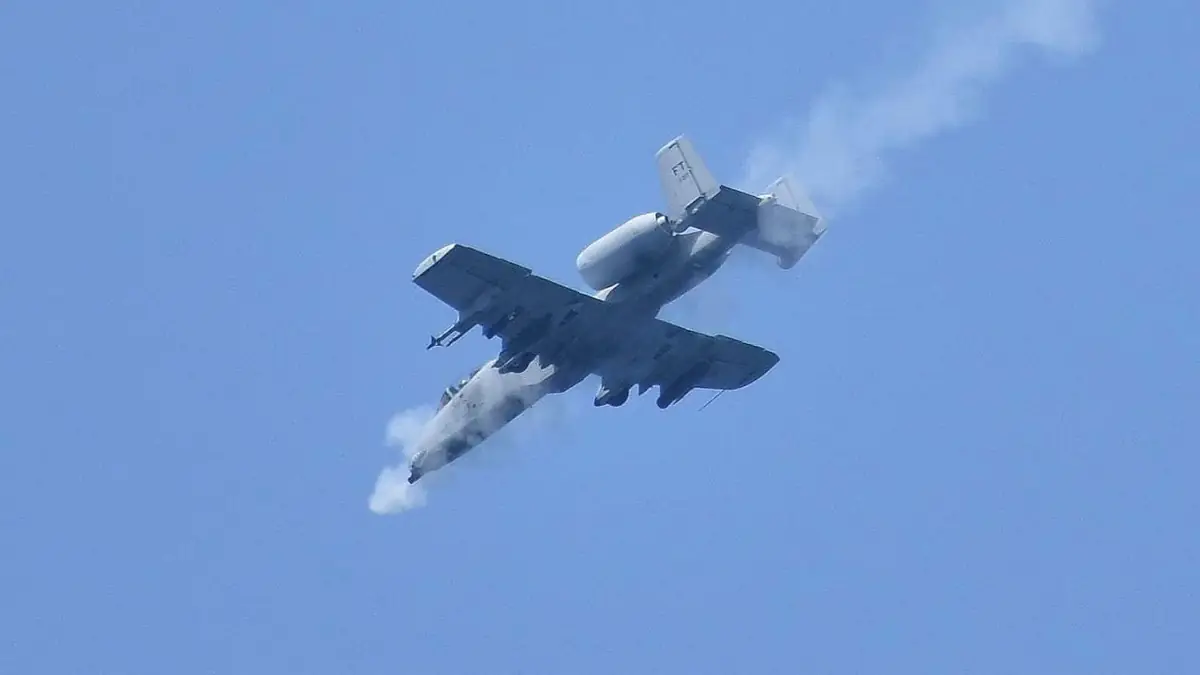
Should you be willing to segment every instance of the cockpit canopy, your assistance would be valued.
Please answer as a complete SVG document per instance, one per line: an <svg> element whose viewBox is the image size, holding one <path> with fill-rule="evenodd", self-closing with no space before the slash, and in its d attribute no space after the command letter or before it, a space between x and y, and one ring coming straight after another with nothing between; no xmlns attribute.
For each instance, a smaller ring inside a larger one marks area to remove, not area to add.
<svg viewBox="0 0 1200 675"><path fill-rule="evenodd" d="M453 398L470 380L476 374L480 371L482 367L478 367L473 370L465 377L457 383L445 389L439 401L439 410L450 402Z"/></svg>

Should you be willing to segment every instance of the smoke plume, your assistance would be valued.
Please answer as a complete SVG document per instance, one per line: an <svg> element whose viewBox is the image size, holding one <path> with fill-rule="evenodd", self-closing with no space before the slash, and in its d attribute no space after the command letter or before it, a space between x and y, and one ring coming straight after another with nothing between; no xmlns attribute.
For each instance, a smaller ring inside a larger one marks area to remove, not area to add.
<svg viewBox="0 0 1200 675"><path fill-rule="evenodd" d="M378 514L397 513L424 505L426 497L424 490L419 484L407 483L408 469L406 462L385 468L378 476L374 490L369 500L369 509ZM417 452L428 429L429 422L434 418L435 410L430 406L423 406L402 411L393 416L387 427L386 444L400 449L407 461Z"/></svg>
<svg viewBox="0 0 1200 675"><path fill-rule="evenodd" d="M744 185L759 188L778 175L788 175L807 190L827 217L852 204L866 190L885 177L885 161L888 155L970 122L979 112L983 90L1009 72L1027 54L1064 61L1086 54L1097 45L1096 2L1089 0L992 0L967 8L955 3L956 17L935 16L935 26L920 57L909 67L883 79L881 84L860 91L838 86L817 99L802 124L756 146L747 163Z"/></svg>
<svg viewBox="0 0 1200 675"><path fill-rule="evenodd" d="M548 381L555 372L554 367L543 367L536 359L524 372L500 374L490 360L472 373L475 378L469 391L464 389L460 396L468 396L478 406L464 416L449 413L459 408L447 407L444 415L434 420L437 410L430 406L417 407L399 412L389 422L387 430L387 444L401 450L405 461L383 469L377 479L374 490L369 500L369 509L378 514L397 514L426 504L425 485L430 478L423 478L416 484L408 484L409 462L413 456L451 434L468 437L477 442L486 441L491 448L498 446L502 436L514 430L506 427L505 408L519 402L524 418L533 418L538 434L565 412L561 407L534 406L547 394ZM495 433L490 439L487 433L461 432L479 425Z"/></svg>

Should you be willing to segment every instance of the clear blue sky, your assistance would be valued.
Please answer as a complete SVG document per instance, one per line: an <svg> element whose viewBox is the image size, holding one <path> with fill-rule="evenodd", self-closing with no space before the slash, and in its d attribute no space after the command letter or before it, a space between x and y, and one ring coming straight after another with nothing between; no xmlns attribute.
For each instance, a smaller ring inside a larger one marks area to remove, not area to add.
<svg viewBox="0 0 1200 675"><path fill-rule="evenodd" d="M4 233L0 265L0 673L75 674L867 673L1197 673L1200 627L1200 281L1196 186L1200 181L1198 4L1181 1L1103 4L1095 48L1073 58L1024 55L981 90L969 120L888 154L886 177L854 197L801 265L787 273L742 260L671 316L698 329L723 331L778 351L782 363L760 382L697 413L701 395L663 413L646 397L618 409L591 409L591 380L446 472L422 509L381 517L366 508L376 475L397 456L382 440L392 414L425 403L499 347L473 334L451 350L424 352L428 334L449 324L453 313L409 283L414 265L449 241L472 244L579 287L573 259L581 248L632 214L661 208L652 153L674 134L688 133L719 177L738 177L754 144L803 120L820 96L841 84L879 88L916 61L940 24L924 5L880 2L673 3L632 0L571 6L536 3L5 3L0 12L0 204Z"/></svg>

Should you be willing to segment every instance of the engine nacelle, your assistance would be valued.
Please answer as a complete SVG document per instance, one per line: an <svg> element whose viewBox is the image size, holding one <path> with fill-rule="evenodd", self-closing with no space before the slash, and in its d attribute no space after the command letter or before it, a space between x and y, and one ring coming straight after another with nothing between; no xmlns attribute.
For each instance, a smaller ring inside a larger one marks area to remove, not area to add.
<svg viewBox="0 0 1200 675"><path fill-rule="evenodd" d="M577 258L577 269L585 282L595 290L605 289L629 278L647 261L656 259L666 254L672 244L673 234L668 220L662 213L648 213L634 217L586 247Z"/></svg>

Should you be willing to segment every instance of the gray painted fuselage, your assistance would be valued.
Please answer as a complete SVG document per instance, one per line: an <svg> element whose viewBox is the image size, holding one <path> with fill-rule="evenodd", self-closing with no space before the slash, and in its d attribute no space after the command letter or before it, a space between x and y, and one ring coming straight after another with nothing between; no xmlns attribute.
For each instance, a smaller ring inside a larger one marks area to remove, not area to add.
<svg viewBox="0 0 1200 675"><path fill-rule="evenodd" d="M665 255L642 266L641 270L628 279L608 289L598 292L595 296L610 302L626 303L637 307L649 315L657 315L664 306L684 295L714 274L726 261L736 241L707 232L690 229L675 236Z"/></svg>

